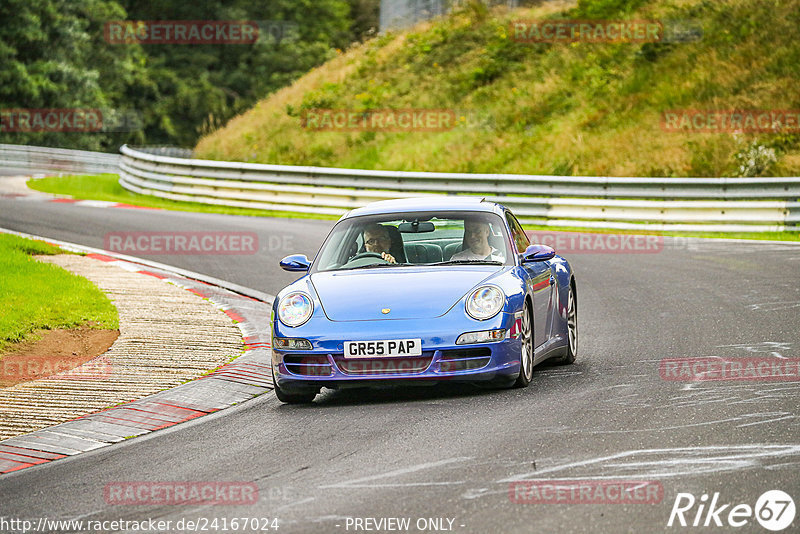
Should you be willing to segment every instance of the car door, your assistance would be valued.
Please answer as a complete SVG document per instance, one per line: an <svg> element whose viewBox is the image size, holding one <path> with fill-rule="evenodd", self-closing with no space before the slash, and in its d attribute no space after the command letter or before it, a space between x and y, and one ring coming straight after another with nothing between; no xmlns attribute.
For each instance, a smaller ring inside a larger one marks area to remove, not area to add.
<svg viewBox="0 0 800 534"><path fill-rule="evenodd" d="M538 347L547 342L549 337L551 323L549 315L552 308L552 290L555 279L551 274L550 261L524 263L520 265L527 275L527 283L533 297L533 341L534 347ZM518 253L524 253L530 242L520 224L511 212L505 212L511 232L513 243Z"/></svg>

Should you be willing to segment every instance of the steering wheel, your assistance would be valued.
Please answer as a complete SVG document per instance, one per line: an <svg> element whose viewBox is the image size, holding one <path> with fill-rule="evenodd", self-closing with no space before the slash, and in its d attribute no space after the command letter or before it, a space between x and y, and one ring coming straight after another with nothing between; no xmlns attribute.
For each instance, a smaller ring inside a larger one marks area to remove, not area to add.
<svg viewBox="0 0 800 534"><path fill-rule="evenodd" d="M374 261L360 261L363 260L372 260L377 259L384 263L389 263L378 253L365 251L357 254L351 258L347 261L346 265L351 266L356 266L367 265L375 263ZM354 262L359 262L355 265L353 265Z"/></svg>

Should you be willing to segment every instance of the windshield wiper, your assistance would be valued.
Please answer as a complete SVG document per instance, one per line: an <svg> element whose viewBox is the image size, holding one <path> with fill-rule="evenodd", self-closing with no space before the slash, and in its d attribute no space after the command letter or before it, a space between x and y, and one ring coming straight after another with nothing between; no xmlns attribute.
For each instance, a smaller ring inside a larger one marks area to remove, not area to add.
<svg viewBox="0 0 800 534"><path fill-rule="evenodd" d="M372 268L391 267L400 266L404 266L415 265L410 263L377 263L375 264L371 264L353 267L347 268L341 268L336 270L352 270Z"/></svg>
<svg viewBox="0 0 800 534"><path fill-rule="evenodd" d="M470 260L464 259L460 260L451 260L440 262L432 263L427 265L441 265L464 264L470 264L493 265L503 265L503 262L495 260L484 260L472 259Z"/></svg>

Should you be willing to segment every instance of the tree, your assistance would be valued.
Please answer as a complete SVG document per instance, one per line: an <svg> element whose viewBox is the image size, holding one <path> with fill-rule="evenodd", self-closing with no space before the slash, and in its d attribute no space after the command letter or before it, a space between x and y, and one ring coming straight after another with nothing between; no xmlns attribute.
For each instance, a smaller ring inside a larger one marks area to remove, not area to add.
<svg viewBox="0 0 800 534"><path fill-rule="evenodd" d="M286 85L334 55L335 48L344 48L369 30L369 16L364 15L377 0L246 0L190 2L183 0L154 0L146 3L133 0L4 0L0 5L0 86L0 109L83 108L101 109L104 117L104 130L92 132L18 132L0 131L0 142L29 144L115 151L121 143L193 145L202 133L217 128L264 96ZM107 23L122 20L164 20L259 21L259 41L249 44L112 44L103 33ZM359 21L350 20L350 4L354 5Z"/></svg>

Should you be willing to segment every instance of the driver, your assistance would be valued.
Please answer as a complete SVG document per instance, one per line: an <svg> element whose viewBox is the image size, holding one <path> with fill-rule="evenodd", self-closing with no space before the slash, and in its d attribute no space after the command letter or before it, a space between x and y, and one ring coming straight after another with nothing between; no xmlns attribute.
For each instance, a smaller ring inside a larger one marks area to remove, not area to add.
<svg viewBox="0 0 800 534"><path fill-rule="evenodd" d="M450 260L471 260L504 261L503 253L491 246L488 241L491 230L489 224L485 221L466 219L464 225L464 250L453 255Z"/></svg>
<svg viewBox="0 0 800 534"><path fill-rule="evenodd" d="M396 263L395 258L389 253L392 243L391 237L388 230L382 225L375 223L366 226L363 231L363 239L366 251L380 254L383 259L389 263Z"/></svg>

